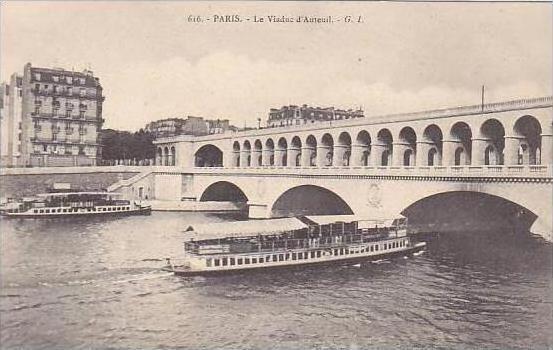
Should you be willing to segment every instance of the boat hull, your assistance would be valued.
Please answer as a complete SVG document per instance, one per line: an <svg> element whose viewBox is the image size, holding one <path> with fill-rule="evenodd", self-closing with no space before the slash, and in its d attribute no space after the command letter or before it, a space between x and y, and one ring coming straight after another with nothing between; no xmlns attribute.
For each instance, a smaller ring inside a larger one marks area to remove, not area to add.
<svg viewBox="0 0 553 350"><path fill-rule="evenodd" d="M109 217L120 216L143 215L151 215L151 207L145 207L126 211L96 212L81 212L61 213L57 213L41 214L39 215L31 213L0 213L0 216L4 218L17 219L54 219L65 218L88 217Z"/></svg>
<svg viewBox="0 0 553 350"><path fill-rule="evenodd" d="M424 243L420 243L399 251L387 252L380 254L343 258L343 259L313 261L284 265L277 265L273 266L269 265L262 265L254 267L239 269L204 270L194 270L177 266L166 266L163 270L171 272L179 276L215 276L256 272L271 270L279 270L320 266L339 265L353 265L361 263L406 256L414 254L424 250L427 245Z"/></svg>

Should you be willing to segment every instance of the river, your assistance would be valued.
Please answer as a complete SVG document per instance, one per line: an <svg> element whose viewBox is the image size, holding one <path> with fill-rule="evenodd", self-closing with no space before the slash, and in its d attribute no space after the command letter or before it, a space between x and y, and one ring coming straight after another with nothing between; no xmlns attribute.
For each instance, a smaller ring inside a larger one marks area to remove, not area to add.
<svg viewBox="0 0 553 350"><path fill-rule="evenodd" d="M501 232L444 234L428 237L428 251L417 257L374 263L361 267L331 267L214 277L181 278L160 270L165 257L179 257L182 247L182 229L191 223L225 221L229 218L197 213L154 212L151 216L138 216L114 219L34 220L1 220L0 344L2 349L129 349L308 349L429 348L549 348L552 344L552 246L532 237L515 237Z"/></svg>

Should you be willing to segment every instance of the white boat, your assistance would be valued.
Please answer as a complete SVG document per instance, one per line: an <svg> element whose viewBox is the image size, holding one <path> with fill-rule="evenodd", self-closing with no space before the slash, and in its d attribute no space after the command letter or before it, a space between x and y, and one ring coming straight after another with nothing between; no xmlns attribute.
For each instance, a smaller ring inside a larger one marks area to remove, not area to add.
<svg viewBox="0 0 553 350"><path fill-rule="evenodd" d="M275 219L244 221L194 225L185 229L184 255L181 261L169 258L166 269L178 275L207 275L277 268L284 268L313 265L336 264L354 265L359 263L413 254L423 250L426 244L413 242L407 234L407 220L403 217L387 220L364 220L352 215L338 216L310 216Z"/></svg>
<svg viewBox="0 0 553 350"><path fill-rule="evenodd" d="M44 218L86 216L101 216L151 214L151 207L140 202L121 199L119 193L99 192L55 192L53 193L45 193L15 201L11 201L0 207L0 215L11 218Z"/></svg>

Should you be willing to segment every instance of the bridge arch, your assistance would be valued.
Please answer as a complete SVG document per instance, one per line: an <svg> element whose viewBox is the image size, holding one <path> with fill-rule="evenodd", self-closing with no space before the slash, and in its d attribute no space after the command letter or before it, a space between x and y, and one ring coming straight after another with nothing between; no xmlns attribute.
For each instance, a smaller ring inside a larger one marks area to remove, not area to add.
<svg viewBox="0 0 553 350"><path fill-rule="evenodd" d="M395 152L397 155L402 157L401 162L397 161L394 165L412 166L415 165L417 138L415 131L412 127L407 126L401 129L399 135L399 142L395 144L396 147Z"/></svg>
<svg viewBox="0 0 553 350"><path fill-rule="evenodd" d="M504 163L503 153L505 145L505 130L503 124L498 120L494 118L491 118L482 123L480 130L480 138L473 140L473 144L476 140L478 146L476 150L481 160L483 155L483 161L479 163L486 165L503 165Z"/></svg>
<svg viewBox="0 0 553 350"><path fill-rule="evenodd" d="M263 165L271 166L275 165L275 146L274 142L272 138L268 138L265 142L265 147L263 151Z"/></svg>
<svg viewBox="0 0 553 350"><path fill-rule="evenodd" d="M306 139L304 148L302 148L302 166L316 166L317 164L317 141L314 135L309 135Z"/></svg>
<svg viewBox="0 0 553 350"><path fill-rule="evenodd" d="M223 167L223 151L216 146L211 144L206 144L208 145L204 145L197 150L194 156L195 158L195 167Z"/></svg>
<svg viewBox="0 0 553 350"><path fill-rule="evenodd" d="M368 166L370 157L371 147L371 137L368 131L362 129L357 135L356 139L356 143L353 147L353 165Z"/></svg>
<svg viewBox="0 0 553 350"><path fill-rule="evenodd" d="M450 131L448 140L444 140L443 147L443 152L442 156L445 161L441 161L443 165L454 165L458 166L471 164L472 156L472 131L469 125L464 122L457 122L452 125Z"/></svg>
<svg viewBox="0 0 553 350"><path fill-rule="evenodd" d="M385 166L389 166L392 162L393 142L393 138L392 134L389 129L385 128L380 129L377 135L377 144L373 145L372 153L374 153L374 157L376 165Z"/></svg>
<svg viewBox="0 0 553 350"><path fill-rule="evenodd" d="M332 191L323 187L314 185L300 185L289 189L284 192L272 203L270 215L272 217L294 216L301 215L332 215L353 214L351 207L339 195Z"/></svg>
<svg viewBox="0 0 553 350"><path fill-rule="evenodd" d="M462 191L447 191L434 193L416 200L405 207L400 213L409 218L409 222L414 229L437 230L454 231L478 231L486 229L500 229L522 231L527 232L539 216L522 204L502 196L478 191Z"/></svg>
<svg viewBox="0 0 553 350"><path fill-rule="evenodd" d="M234 141L233 146L233 155L232 166L235 167L240 167L240 144L238 141Z"/></svg>
<svg viewBox="0 0 553 350"><path fill-rule="evenodd" d="M320 144L317 151L318 155L318 159L317 166L333 166L334 139L330 133L325 133L321 138Z"/></svg>
<svg viewBox="0 0 553 350"><path fill-rule="evenodd" d="M240 160L241 164L239 165L242 167L250 167L252 163L251 158L251 144L249 140L245 140L243 144L241 151Z"/></svg>
<svg viewBox="0 0 553 350"><path fill-rule="evenodd" d="M275 165L278 166L287 166L288 164L288 145L287 141L285 137L280 137L282 138L279 138L275 152Z"/></svg>
<svg viewBox="0 0 553 350"><path fill-rule="evenodd" d="M294 136L291 141L290 143L290 147L288 150L288 162L289 162L291 166L298 167L302 165L302 142L299 136Z"/></svg>
<svg viewBox="0 0 553 350"><path fill-rule="evenodd" d="M350 166L350 160L352 152L352 140L350 134L345 131L339 134L337 145L333 148L335 149L334 153L335 165L340 166Z"/></svg>
<svg viewBox="0 0 553 350"><path fill-rule="evenodd" d="M541 164L541 140L542 128L538 119L530 115L525 115L516 120L513 127L513 137L511 138L506 137L506 148L508 143L513 143L506 152L506 156L509 157L508 164ZM516 146L516 159L514 159L515 148Z"/></svg>
<svg viewBox="0 0 553 350"><path fill-rule="evenodd" d="M262 162L263 154L263 146L261 140L257 139L254 142L254 144L251 156L251 166L256 167L256 166L260 166L264 163Z"/></svg>
<svg viewBox="0 0 553 350"><path fill-rule="evenodd" d="M423 138L422 142L418 143L419 148L417 153L419 156L417 161L417 165L421 166L425 165L430 166L442 165L443 139L443 134L441 128L435 124L431 124L426 127L423 132Z"/></svg>
<svg viewBox="0 0 553 350"><path fill-rule="evenodd" d="M218 181L211 184L204 189L200 197L200 201L223 201L245 203L248 201L248 198L242 189L235 184L231 182L225 181Z"/></svg>

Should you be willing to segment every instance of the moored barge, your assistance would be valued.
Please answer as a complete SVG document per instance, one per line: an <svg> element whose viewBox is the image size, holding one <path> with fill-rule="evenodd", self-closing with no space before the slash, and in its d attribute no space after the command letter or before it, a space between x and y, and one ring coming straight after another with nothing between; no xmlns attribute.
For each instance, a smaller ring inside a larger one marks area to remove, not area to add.
<svg viewBox="0 0 553 350"><path fill-rule="evenodd" d="M386 220L364 220L352 215L312 216L205 224L190 226L185 231L184 258L180 261L169 259L165 269L183 276L224 274L255 270L331 264L355 265L359 263L408 255L424 250L426 244L422 242L416 243L407 234L407 219L402 217Z"/></svg>

